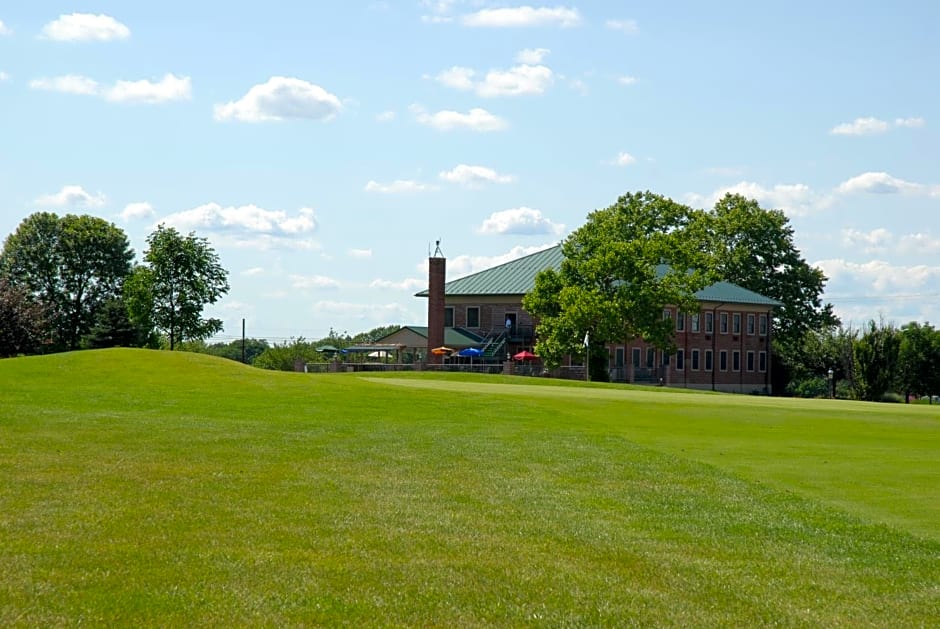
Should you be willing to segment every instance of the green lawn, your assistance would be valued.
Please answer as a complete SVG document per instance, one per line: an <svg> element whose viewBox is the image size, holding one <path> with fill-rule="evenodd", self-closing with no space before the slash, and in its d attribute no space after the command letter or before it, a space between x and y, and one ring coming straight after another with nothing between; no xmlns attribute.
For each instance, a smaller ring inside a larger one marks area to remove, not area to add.
<svg viewBox="0 0 940 629"><path fill-rule="evenodd" d="M0 625L383 625L387 626L600 625L714 626L718 625L937 626L940 618L940 407L769 399L524 379L393 374L367 377L269 373L201 355L114 350L0 361Z"/></svg>

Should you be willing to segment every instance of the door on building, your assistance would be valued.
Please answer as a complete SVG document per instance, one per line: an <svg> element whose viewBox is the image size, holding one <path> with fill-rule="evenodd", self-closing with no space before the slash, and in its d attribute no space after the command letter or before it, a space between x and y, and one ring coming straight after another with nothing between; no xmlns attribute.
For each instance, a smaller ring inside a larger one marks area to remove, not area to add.
<svg viewBox="0 0 940 629"><path fill-rule="evenodd" d="M516 335L517 313L506 313L505 317L503 322L507 332L511 335Z"/></svg>

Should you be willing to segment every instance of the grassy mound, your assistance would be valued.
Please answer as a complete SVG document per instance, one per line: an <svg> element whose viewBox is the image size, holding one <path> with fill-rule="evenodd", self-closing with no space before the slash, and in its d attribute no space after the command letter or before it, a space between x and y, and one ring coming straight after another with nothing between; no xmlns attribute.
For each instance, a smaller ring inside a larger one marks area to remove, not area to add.
<svg viewBox="0 0 940 629"><path fill-rule="evenodd" d="M940 618L940 532L937 525L940 422L934 409L765 399L482 377L312 375L269 373L200 355L110 350L0 361L0 624L241 625L271 624L430 625L930 625Z"/></svg>

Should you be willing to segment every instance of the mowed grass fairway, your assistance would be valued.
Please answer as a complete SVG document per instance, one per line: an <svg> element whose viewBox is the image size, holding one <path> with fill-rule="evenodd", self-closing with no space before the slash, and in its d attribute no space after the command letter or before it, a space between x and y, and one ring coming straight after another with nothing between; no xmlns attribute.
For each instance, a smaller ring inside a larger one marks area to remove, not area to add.
<svg viewBox="0 0 940 629"><path fill-rule="evenodd" d="M769 399L524 379L423 374L317 375L270 373L201 355L127 350L110 350L0 361L0 626L99 625L377 625L388 626L583 625L752 626L937 626L940 622L940 407Z"/></svg>

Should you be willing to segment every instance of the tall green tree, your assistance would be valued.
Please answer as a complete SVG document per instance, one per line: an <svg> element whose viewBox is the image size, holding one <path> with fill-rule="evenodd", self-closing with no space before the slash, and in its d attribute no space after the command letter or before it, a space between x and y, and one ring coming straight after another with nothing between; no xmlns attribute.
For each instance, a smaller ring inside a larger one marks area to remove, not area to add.
<svg viewBox="0 0 940 629"><path fill-rule="evenodd" d="M45 313L41 304L33 298L25 288L14 286L0 276L0 358L34 353L38 351L43 339L45 324Z"/></svg>
<svg viewBox="0 0 940 629"><path fill-rule="evenodd" d="M879 402L886 393L893 392L898 382L898 362L901 339L898 329L893 325L884 321L877 322L871 319L865 331L855 344L854 353L856 384L856 391L860 399Z"/></svg>
<svg viewBox="0 0 940 629"><path fill-rule="evenodd" d="M564 258L559 271L548 269L537 275L534 289L523 299L523 306L538 319L536 350L548 365L557 365L565 355L584 355L583 341L587 333L591 345L602 346L606 343L641 337L662 348L673 348L674 322L663 317L665 305L677 306L684 311L696 311L699 306L693 294L714 281L702 243L706 238L701 213L665 197L648 192L623 194L612 206L591 212L585 224L570 235L562 245Z"/></svg>
<svg viewBox="0 0 940 629"><path fill-rule="evenodd" d="M901 327L898 362L898 375L899 385L908 400L913 395L932 395L940 392L940 331L935 330L931 325L912 322Z"/></svg>
<svg viewBox="0 0 940 629"><path fill-rule="evenodd" d="M98 217L70 215L59 217L55 213L40 212L27 217L5 241L0 257L0 275L5 277L14 285L24 287L45 306L48 316L48 333L56 350L76 350L94 322L97 312L108 300L120 297L124 280L130 272L134 253L123 230Z"/></svg>
<svg viewBox="0 0 940 629"><path fill-rule="evenodd" d="M727 194L717 202L709 215L709 242L707 246L714 256L714 270L720 278L781 302L774 312L774 338L780 344L788 348L800 347L808 330L828 330L839 323L830 304L821 301L827 279L821 270L808 264L794 243L794 231L785 214L780 210L762 208L757 201L738 194Z"/></svg>
<svg viewBox="0 0 940 629"><path fill-rule="evenodd" d="M128 301L132 317L143 324L149 323L166 335L171 351L179 341L204 339L224 329L219 319L202 317L204 306L215 303L229 291L228 273L222 266L216 253L205 238L196 237L193 233L183 237L176 229L161 224L148 237L144 260L147 266L135 270Z"/></svg>

